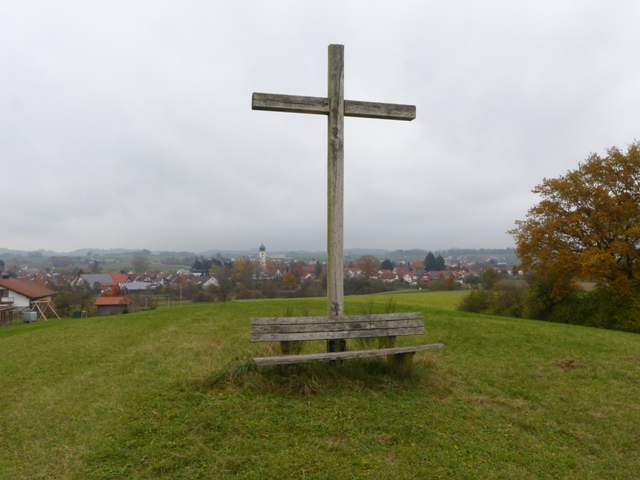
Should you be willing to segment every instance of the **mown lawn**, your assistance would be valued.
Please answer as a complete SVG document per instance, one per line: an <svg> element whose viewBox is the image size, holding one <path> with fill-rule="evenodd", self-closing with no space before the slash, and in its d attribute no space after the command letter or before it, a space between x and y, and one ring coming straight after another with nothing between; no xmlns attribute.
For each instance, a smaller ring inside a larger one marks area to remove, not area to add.
<svg viewBox="0 0 640 480"><path fill-rule="evenodd" d="M321 364L305 365L286 374L276 368L255 369L249 358L267 353L271 346L249 342L249 317L325 312L325 299L254 301L189 305L107 318L66 319L0 328L0 479L65 478L190 478L570 478L638 478L640 433L640 335L566 325L466 314L454 311L460 292L422 293L347 298L347 313L382 312L391 304L396 311L423 310L427 329L426 338L402 339L402 344L444 342L445 349L417 354L413 376L405 379L394 376L380 359L356 360L332 366Z"/></svg>

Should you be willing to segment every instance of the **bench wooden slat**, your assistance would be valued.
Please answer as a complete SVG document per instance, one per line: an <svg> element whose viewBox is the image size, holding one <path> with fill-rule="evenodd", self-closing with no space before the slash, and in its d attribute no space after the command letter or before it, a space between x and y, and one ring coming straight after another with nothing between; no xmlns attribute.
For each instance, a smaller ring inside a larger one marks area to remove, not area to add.
<svg viewBox="0 0 640 480"><path fill-rule="evenodd" d="M444 344L434 344L415 346L368 350L339 352L321 353L295 355L262 357L255 357L254 361L258 366L273 365L280 365L302 363L317 361L329 361L342 359L361 358L376 356L394 355L410 353L434 349L443 348Z"/></svg>
<svg viewBox="0 0 640 480"><path fill-rule="evenodd" d="M251 327L252 334L277 333L328 332L333 331L350 330L372 330L406 328L422 328L424 331L424 324L422 320L400 320L396 321L372 322L352 322L318 323L285 325L255 325Z"/></svg>
<svg viewBox="0 0 640 480"><path fill-rule="evenodd" d="M251 341L267 341L318 340L346 339L359 338L381 337L405 335L420 335L424 334L424 326L420 327L415 327L392 329L349 330L343 330L331 332L309 332L287 333L277 333L251 334Z"/></svg>
<svg viewBox="0 0 640 480"><path fill-rule="evenodd" d="M310 324L319 323L330 324L336 322L366 322L385 321L417 319L422 319L422 312L405 312L403 313L381 314L338 316L340 317L329 316L317 316L295 317L269 317L251 318L250 321L251 326L258 325L278 325L301 324Z"/></svg>

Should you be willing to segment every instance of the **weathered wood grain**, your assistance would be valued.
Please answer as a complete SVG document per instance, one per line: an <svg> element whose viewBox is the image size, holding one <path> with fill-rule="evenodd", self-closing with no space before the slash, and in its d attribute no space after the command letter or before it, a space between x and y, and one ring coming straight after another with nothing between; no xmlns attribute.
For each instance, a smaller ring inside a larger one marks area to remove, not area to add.
<svg viewBox="0 0 640 480"><path fill-rule="evenodd" d="M410 121L416 118L416 107L412 105L394 104L345 100L345 116L351 117L370 118L394 120L401 120Z"/></svg>
<svg viewBox="0 0 640 480"><path fill-rule="evenodd" d="M340 45L330 45L328 50L329 62L328 96L329 100L328 134L328 202L327 206L328 216L328 253L327 288L327 303L328 315L337 316L344 315L344 299L343 245L344 237L343 232L344 210L344 47Z"/></svg>
<svg viewBox="0 0 640 480"><path fill-rule="evenodd" d="M329 99L320 97L311 97L261 93L253 93L252 98L252 110L272 111L313 114L328 115L329 111Z"/></svg>
<svg viewBox="0 0 640 480"><path fill-rule="evenodd" d="M406 352L404 353L396 354L387 356L387 361L389 365L398 375L402 376L406 376L410 374L412 370L413 362L413 357L416 352Z"/></svg>
<svg viewBox="0 0 640 480"><path fill-rule="evenodd" d="M344 338L357 338L388 337L400 335L423 335L425 330L421 312L406 312L402 313L380 314L327 317L325 316L301 317L277 317L251 318L251 341L332 340L338 340Z"/></svg>
<svg viewBox="0 0 640 480"><path fill-rule="evenodd" d="M308 354L284 356L262 357L258 357L254 358L254 362L259 366L292 364L319 361L333 361L341 359L363 358L375 356L395 355L428 350L443 348L444 344L433 344L416 346L369 350Z"/></svg>
<svg viewBox="0 0 640 480"><path fill-rule="evenodd" d="M351 330L342 330L318 332L269 333L251 333L251 341L259 342L276 341L290 341L333 340L349 338L370 338L390 336L413 335L424 335L424 327L405 327L407 328L385 329Z"/></svg>
<svg viewBox="0 0 640 480"><path fill-rule="evenodd" d="M392 331L398 328L416 328L421 329L424 333L424 325L422 320L400 320L398 321L360 322L342 322L299 324L273 325L253 325L251 328L251 334L277 333L318 332L343 331L347 331L351 330L356 331L379 330L386 329Z"/></svg>
<svg viewBox="0 0 640 480"><path fill-rule="evenodd" d="M252 110L325 115L329 115L329 99L321 97L295 96L291 95L260 93L252 93ZM412 105L394 104L344 100L344 117L354 117L412 121L416 116L416 107Z"/></svg>
<svg viewBox="0 0 640 480"><path fill-rule="evenodd" d="M268 317L250 318L251 325L273 325L304 324L342 322L357 322L388 321L399 320L422 319L422 312L404 312L402 313L378 314L350 315L337 317L329 316L314 316L292 317Z"/></svg>

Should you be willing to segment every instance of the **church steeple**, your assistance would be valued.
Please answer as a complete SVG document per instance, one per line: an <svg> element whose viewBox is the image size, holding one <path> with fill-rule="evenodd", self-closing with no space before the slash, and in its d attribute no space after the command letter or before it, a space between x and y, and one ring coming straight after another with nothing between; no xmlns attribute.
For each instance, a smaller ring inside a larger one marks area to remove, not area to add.
<svg viewBox="0 0 640 480"><path fill-rule="evenodd" d="M261 266L264 269L266 266L266 248L263 243L259 249L259 258Z"/></svg>

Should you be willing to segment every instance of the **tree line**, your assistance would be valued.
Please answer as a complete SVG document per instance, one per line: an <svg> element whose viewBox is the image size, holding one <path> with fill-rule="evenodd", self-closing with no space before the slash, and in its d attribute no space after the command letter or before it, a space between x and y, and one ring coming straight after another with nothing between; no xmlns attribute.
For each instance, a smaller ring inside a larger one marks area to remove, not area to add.
<svg viewBox="0 0 640 480"><path fill-rule="evenodd" d="M513 229L508 232L514 236L517 254L521 262L520 268L526 272L526 283L522 285L497 283L489 290L474 292L462 302L461 309L490 313L640 332L640 142L635 141L624 151L612 146L604 157L593 153L576 168L557 178L546 179L532 190L542 199L529 210L524 220L517 220Z"/></svg>

